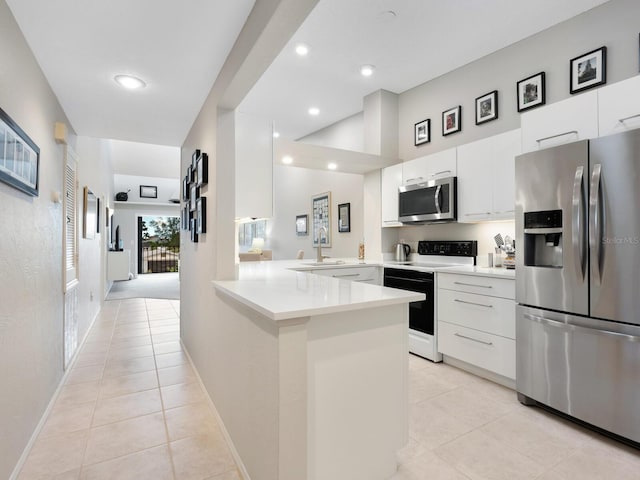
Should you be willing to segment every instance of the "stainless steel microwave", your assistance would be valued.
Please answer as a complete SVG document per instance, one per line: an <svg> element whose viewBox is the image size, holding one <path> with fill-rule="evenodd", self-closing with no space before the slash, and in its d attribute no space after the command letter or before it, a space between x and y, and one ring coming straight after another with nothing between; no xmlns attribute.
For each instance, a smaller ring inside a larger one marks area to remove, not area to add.
<svg viewBox="0 0 640 480"><path fill-rule="evenodd" d="M455 221L457 216L457 177L445 177L425 182L406 185L399 187L399 221L405 223L433 223Z"/></svg>

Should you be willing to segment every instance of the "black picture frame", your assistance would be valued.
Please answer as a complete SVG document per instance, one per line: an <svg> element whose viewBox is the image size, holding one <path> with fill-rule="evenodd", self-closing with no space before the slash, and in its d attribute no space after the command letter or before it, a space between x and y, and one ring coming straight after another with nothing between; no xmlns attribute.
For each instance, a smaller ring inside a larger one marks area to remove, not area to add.
<svg viewBox="0 0 640 480"><path fill-rule="evenodd" d="M0 181L22 192L35 197L39 196L39 181L40 149L33 141L4 110L0 109Z"/></svg>
<svg viewBox="0 0 640 480"><path fill-rule="evenodd" d="M181 210L181 229L184 230L188 230L189 214L188 206L184 206Z"/></svg>
<svg viewBox="0 0 640 480"><path fill-rule="evenodd" d="M545 79L545 72L543 71L519 81L516 84L517 104L518 112L520 112L546 104Z"/></svg>
<svg viewBox="0 0 640 480"><path fill-rule="evenodd" d="M96 233L100 233L101 211L101 206L100 197L96 197Z"/></svg>
<svg viewBox="0 0 640 480"><path fill-rule="evenodd" d="M196 202L196 209L197 221L196 223L197 233L200 234L206 233L206 197L200 197Z"/></svg>
<svg viewBox="0 0 640 480"><path fill-rule="evenodd" d="M343 233L350 232L350 203L344 203L338 205L338 232Z"/></svg>
<svg viewBox="0 0 640 480"><path fill-rule="evenodd" d="M414 124L414 146L417 146L431 142L431 137L430 126L431 122L429 118Z"/></svg>
<svg viewBox="0 0 640 480"><path fill-rule="evenodd" d="M308 214L305 214L301 215L297 215L296 218L296 234L299 236L307 236L308 234Z"/></svg>
<svg viewBox="0 0 640 480"><path fill-rule="evenodd" d="M198 149L196 149L192 154L191 165L191 167L194 171L196 168L197 160L200 156L201 155L201 151Z"/></svg>
<svg viewBox="0 0 640 480"><path fill-rule="evenodd" d="M157 186L144 185L140 185L139 190L139 194L140 198L148 198L157 199Z"/></svg>
<svg viewBox="0 0 640 480"><path fill-rule="evenodd" d="M183 177L182 186L183 201L186 202L189 200L190 187L190 183L187 176Z"/></svg>
<svg viewBox="0 0 640 480"><path fill-rule="evenodd" d="M192 217L191 219L190 217L190 237L192 242L197 243L198 243L198 235L196 227L196 219Z"/></svg>
<svg viewBox="0 0 640 480"><path fill-rule="evenodd" d="M200 191L199 187L195 184L191 184L190 189L190 208L189 208L192 212L196 210L197 206L196 202L200 196Z"/></svg>
<svg viewBox="0 0 640 480"><path fill-rule="evenodd" d="M574 94L602 85L606 84L606 56L607 48L604 46L581 55L570 60L570 94Z"/></svg>
<svg viewBox="0 0 640 480"><path fill-rule="evenodd" d="M479 125L498 119L499 115L498 95L498 91L495 90L480 96L475 99L475 124Z"/></svg>
<svg viewBox="0 0 640 480"><path fill-rule="evenodd" d="M83 189L83 238L88 239L94 239L98 230L98 199L94 192L86 185Z"/></svg>
<svg viewBox="0 0 640 480"><path fill-rule="evenodd" d="M208 182L208 156L206 153L202 152L198 158L196 163L197 181L198 186L206 185Z"/></svg>
<svg viewBox="0 0 640 480"><path fill-rule="evenodd" d="M459 105L442 112L442 135L445 136L461 131L461 106Z"/></svg>

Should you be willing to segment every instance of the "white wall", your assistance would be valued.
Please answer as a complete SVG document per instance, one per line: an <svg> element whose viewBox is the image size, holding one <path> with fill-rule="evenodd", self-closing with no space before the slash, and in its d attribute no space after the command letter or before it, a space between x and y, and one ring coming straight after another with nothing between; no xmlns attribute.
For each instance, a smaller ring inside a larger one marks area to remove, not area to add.
<svg viewBox="0 0 640 480"><path fill-rule="evenodd" d="M331 125L299 139L298 141L311 144L347 150L365 152L364 141L364 112L360 112L356 114L339 121Z"/></svg>
<svg viewBox="0 0 640 480"><path fill-rule="evenodd" d="M165 178L149 176L125 175L119 174L113 175L115 193L128 191L128 202L139 202L161 204L165 204L169 202L171 198L181 199L181 182L186 173L180 176L178 171L174 178ZM152 198L140 197L140 186L156 186L157 198ZM150 174L155 173L151 169ZM111 199L116 199L114 195Z"/></svg>
<svg viewBox="0 0 640 480"><path fill-rule="evenodd" d="M268 223L268 235L265 248L272 248L274 260L295 259L298 250L304 250L306 258L315 258L316 250L312 245L311 224L312 207L311 196L330 191L331 195L331 247L322 249L324 255L335 257L348 257L357 258L358 246L364 235L363 220L363 197L364 179L361 175L285 166L274 165L274 183L275 209L274 216ZM350 203L351 232L338 233L338 204ZM297 236L295 229L296 215L309 214L308 236Z"/></svg>

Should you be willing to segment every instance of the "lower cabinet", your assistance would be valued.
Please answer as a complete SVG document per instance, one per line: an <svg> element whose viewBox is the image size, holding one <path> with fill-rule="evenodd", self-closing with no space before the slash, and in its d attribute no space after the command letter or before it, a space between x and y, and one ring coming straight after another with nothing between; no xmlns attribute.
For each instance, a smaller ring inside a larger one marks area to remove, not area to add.
<svg viewBox="0 0 640 480"><path fill-rule="evenodd" d="M481 276L450 274L438 272L438 350L443 354L510 379L515 381L515 309L514 280Z"/></svg>
<svg viewBox="0 0 640 480"><path fill-rule="evenodd" d="M381 278L380 268L376 266L364 266L362 267L348 267L324 269L314 269L312 272L319 275L330 276L335 278L378 285L382 285Z"/></svg>

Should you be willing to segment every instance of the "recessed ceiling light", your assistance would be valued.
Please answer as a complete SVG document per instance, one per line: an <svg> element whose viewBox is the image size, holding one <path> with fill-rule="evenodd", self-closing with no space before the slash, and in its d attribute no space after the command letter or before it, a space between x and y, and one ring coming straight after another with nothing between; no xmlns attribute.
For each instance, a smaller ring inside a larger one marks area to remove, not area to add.
<svg viewBox="0 0 640 480"><path fill-rule="evenodd" d="M296 45L295 49L296 53L300 56L306 56L309 52L309 46L303 43L300 43Z"/></svg>
<svg viewBox="0 0 640 480"><path fill-rule="evenodd" d="M125 88L130 89L138 89L143 88L147 85L144 81L137 77L130 75L117 75L113 78L118 84Z"/></svg>
<svg viewBox="0 0 640 480"><path fill-rule="evenodd" d="M280 136L279 132L275 131L273 133L273 138L279 138Z"/></svg>
<svg viewBox="0 0 640 480"><path fill-rule="evenodd" d="M363 76L368 77L372 75L375 69L375 66L371 65L363 65L360 70L360 72Z"/></svg>
<svg viewBox="0 0 640 480"><path fill-rule="evenodd" d="M337 164L335 163L329 163L327 166L328 169L331 170L336 170L337 168Z"/></svg>
<svg viewBox="0 0 640 480"><path fill-rule="evenodd" d="M309 107L308 113L313 116L315 116L319 115L320 111L317 107L311 107L310 109Z"/></svg>
<svg viewBox="0 0 640 480"><path fill-rule="evenodd" d="M293 163L293 158L289 156L284 156L282 159L282 163L288 165Z"/></svg>

